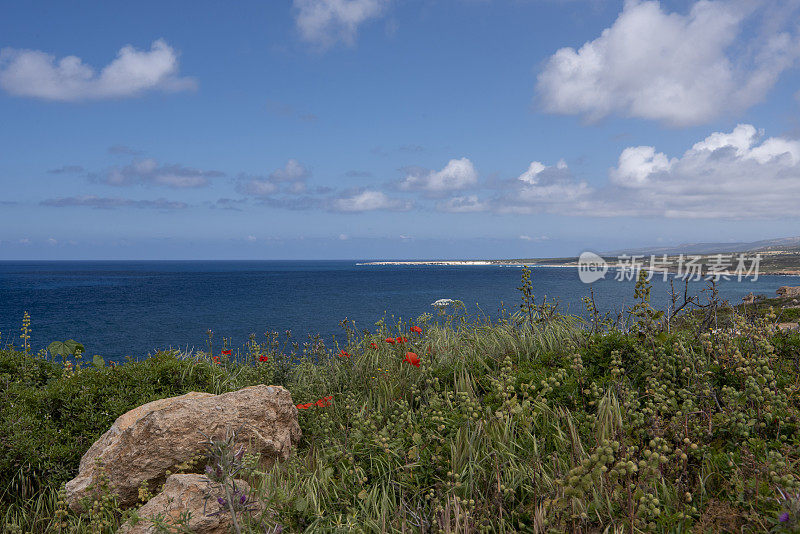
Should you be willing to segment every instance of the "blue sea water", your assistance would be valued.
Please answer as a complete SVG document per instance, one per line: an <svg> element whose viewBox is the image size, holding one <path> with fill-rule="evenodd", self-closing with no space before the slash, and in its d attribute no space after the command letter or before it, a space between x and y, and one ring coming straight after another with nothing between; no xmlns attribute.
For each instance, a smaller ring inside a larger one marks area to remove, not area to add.
<svg viewBox="0 0 800 534"><path fill-rule="evenodd" d="M110 360L122 360L126 357L142 358L161 348L204 348L207 330L212 330L217 348L225 336L234 347L242 346L253 332L263 339L263 332L291 330L294 338L302 343L309 334L320 334L329 342L334 335L341 341L345 336L338 323L347 316L360 329L374 329L375 322L385 315L411 319L432 311L431 302L443 298L463 300L471 314L498 318L502 307L513 311L519 303L520 268L505 266L359 266L357 261L111 261L103 262L0 262L0 344L18 344L23 313L28 310L32 320L32 348L43 348L54 340L74 339L84 344L89 355L99 354ZM544 267L532 269L535 296L559 300L562 310L583 314L581 298L587 295L590 287L579 281L576 269ZM721 281L718 285L721 297L737 303L750 292L772 296L780 285L800 285L800 277L762 276L756 281ZM615 282L612 274L592 285L599 308L613 312L633 303L633 281ZM653 281L652 300L655 307L666 308L670 286L657 277ZM696 293L706 285L700 282L690 285Z"/></svg>

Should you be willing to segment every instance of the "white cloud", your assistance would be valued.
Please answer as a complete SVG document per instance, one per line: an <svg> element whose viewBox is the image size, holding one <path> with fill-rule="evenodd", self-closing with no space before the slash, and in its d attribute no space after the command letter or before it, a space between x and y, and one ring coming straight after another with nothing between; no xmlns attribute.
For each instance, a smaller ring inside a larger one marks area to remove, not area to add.
<svg viewBox="0 0 800 534"><path fill-rule="evenodd" d="M294 6L296 10L296 23L302 37L307 41L323 46L329 46L339 41L352 45L355 41L359 25L371 19L379 17L388 5L390 0L294 0Z"/></svg>
<svg viewBox="0 0 800 534"><path fill-rule="evenodd" d="M246 179L237 186L238 191L244 194L263 197L271 195L278 191L278 186L267 179L256 177L251 177Z"/></svg>
<svg viewBox="0 0 800 534"><path fill-rule="evenodd" d="M437 209L440 211L455 213L465 213L485 211L489 208L488 204L479 200L477 195L471 195L467 196L459 196L451 198L444 202L437 203Z"/></svg>
<svg viewBox="0 0 800 534"><path fill-rule="evenodd" d="M122 48L115 59L98 73L76 56L67 56L57 60L55 56L36 50L22 50L7 48L0 50L0 86L13 95L61 101L74 101L98 99L132 97L151 90L178 91L196 88L196 82L191 78L179 76L178 54L163 40L155 40L148 51L138 50L129 45Z"/></svg>
<svg viewBox="0 0 800 534"><path fill-rule="evenodd" d="M249 235L245 237L248 242L256 242L257 240L256 236L252 235Z"/></svg>
<svg viewBox="0 0 800 534"><path fill-rule="evenodd" d="M406 190L422 190L435 195L440 195L452 191L468 188L476 185L478 181L478 174L473 164L469 159L465 158L450 160L442 170L424 173L410 174L400 183L400 188Z"/></svg>
<svg viewBox="0 0 800 534"><path fill-rule="evenodd" d="M714 132L694 144L679 157L671 157L651 146L635 146L624 149L619 156L617 165L609 170L609 182L594 187L574 177L565 165L546 166L536 161L515 180L509 182L507 191L500 196L481 200L478 196L456 197L436 207L444 211L476 211L485 210L497 213L548 213L569 216L610 217L657 217L699 219L800 219L800 140L783 137L767 137L752 125L740 124L729 132ZM520 235L521 240L536 240L527 235Z"/></svg>
<svg viewBox="0 0 800 534"><path fill-rule="evenodd" d="M173 201L161 198L154 200L137 200L118 198L99 197L92 195L83 195L85 196L67 197L62 197L45 200L39 203L44 206L55 207L85 207L99 209L113 209L130 207L144 209L174 210L189 207L185 202Z"/></svg>
<svg viewBox="0 0 800 534"><path fill-rule="evenodd" d="M620 156L618 166L610 171L611 182L618 187L607 192L599 207L608 214L659 215L670 217L705 218L772 218L800 216L797 200L800 196L800 141L781 137L763 138L763 133L751 125L738 125L733 131L713 133L694 145L679 158L668 158L666 154L655 152L654 147L632 147L624 150Z"/></svg>
<svg viewBox="0 0 800 534"><path fill-rule="evenodd" d="M791 67L800 53L800 40L787 32L762 31L746 43L738 40L744 25L763 12L755 9L755 3L727 0L697 0L686 15L665 12L657 1L626 0L623 10L615 22L596 39L585 43L580 49L562 48L551 57L538 77L537 92L545 111L567 114L580 114L592 121L616 113L626 116L657 120L678 126L704 123L724 113L741 111L763 100L782 72ZM790 21L793 7L780 6L771 11L785 10L784 16Z"/></svg>
<svg viewBox="0 0 800 534"><path fill-rule="evenodd" d="M297 160L291 157L283 167L275 170L268 177L254 176L241 176L237 185L237 190L243 194L262 197L267 197L279 192L295 195L304 193L307 189L306 181L311 176L311 172Z"/></svg>
<svg viewBox="0 0 800 534"><path fill-rule="evenodd" d="M411 208L411 203L403 200L390 198L382 192L376 191L366 190L347 197L334 199L332 203L332 209L336 211L349 212L360 212L380 210L407 210Z"/></svg>
<svg viewBox="0 0 800 534"><path fill-rule="evenodd" d="M195 188L207 186L211 178L224 176L224 173L217 171L207 171L175 165L159 165L157 161L150 158L135 161L128 165L121 167L115 167L111 169L101 177L96 179L109 185L124 186L143 184L160 185L175 188Z"/></svg>
<svg viewBox="0 0 800 534"><path fill-rule="evenodd" d="M293 182L306 180L310 175L310 171L297 160L291 157L287 162L285 166L274 171L270 174L270 178L275 182Z"/></svg>
<svg viewBox="0 0 800 534"><path fill-rule="evenodd" d="M655 173L668 171L673 164L664 153L656 153L654 147L648 146L638 146L624 149L619 158L617 167L610 172L611 181L616 184L628 187L640 187L646 185L647 178Z"/></svg>
<svg viewBox="0 0 800 534"><path fill-rule="evenodd" d="M553 167L548 167L537 161L533 161L525 172L518 177L518 180L531 184L535 184L540 180L539 175L549 169L553 169ZM565 161L562 159L556 164L555 169L560 170L567 170L568 167Z"/></svg>
<svg viewBox="0 0 800 534"><path fill-rule="evenodd" d="M538 236L521 235L520 234L519 239L526 241L533 242L539 242L546 241L550 239L549 236L544 235Z"/></svg>

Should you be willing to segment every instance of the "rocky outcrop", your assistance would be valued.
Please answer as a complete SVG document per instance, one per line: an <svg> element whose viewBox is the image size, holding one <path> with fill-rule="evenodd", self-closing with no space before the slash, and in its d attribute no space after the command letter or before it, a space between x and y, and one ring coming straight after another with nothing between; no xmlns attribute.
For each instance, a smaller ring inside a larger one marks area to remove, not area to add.
<svg viewBox="0 0 800 534"><path fill-rule="evenodd" d="M136 408L120 416L106 433L97 440L81 459L78 476L66 484L68 503L73 510L81 512L83 497L90 495L102 470L123 508L136 504L139 488L143 483L152 488L165 481L167 471L202 454L205 436L221 440L231 430L236 431L236 446L243 445L249 453L260 454L263 467L267 468L278 459L286 459L301 437L296 408L288 390L278 386L259 385L220 395L192 392L181 396L158 400Z"/></svg>
<svg viewBox="0 0 800 534"><path fill-rule="evenodd" d="M751 291L747 296L743 297L742 300L744 304L753 304L755 301L755 296Z"/></svg>
<svg viewBox="0 0 800 534"><path fill-rule="evenodd" d="M168 478L161 493L152 498L136 512L135 519L125 523L116 534L154 534L159 531L158 525L168 525L167 532L191 532L197 534L228 534L231 530L232 518L226 503L226 495L221 486L211 483L205 476L196 474L176 474ZM238 505L238 521L245 514L259 514L262 510L260 504L254 503L250 497L250 486L242 480L236 480L235 485L238 493L233 496ZM239 504L239 499L243 500L246 504Z"/></svg>
<svg viewBox="0 0 800 534"><path fill-rule="evenodd" d="M795 297L800 297L800 286L781 286L776 292L779 297L788 297L786 298Z"/></svg>

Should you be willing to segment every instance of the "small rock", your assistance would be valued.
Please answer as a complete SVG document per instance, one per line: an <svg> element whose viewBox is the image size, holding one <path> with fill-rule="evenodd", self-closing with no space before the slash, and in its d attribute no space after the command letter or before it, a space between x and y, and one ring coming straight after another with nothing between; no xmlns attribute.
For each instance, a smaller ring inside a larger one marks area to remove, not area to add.
<svg viewBox="0 0 800 534"><path fill-rule="evenodd" d="M286 459L301 437L297 410L287 389L277 386L258 385L219 395L193 392L181 396L158 400L136 408L120 416L106 433L97 440L81 459L78 476L66 484L67 500L72 510L83 511L82 499L91 494L93 483L97 482L100 465L123 509L137 502L139 488L144 482L151 488L165 481L167 471L203 453L204 435L220 440L231 430L236 430L236 446L243 445L249 453L260 454L263 468L268 468L277 459Z"/></svg>
<svg viewBox="0 0 800 534"><path fill-rule="evenodd" d="M164 486L163 491L151 499L136 512L137 522L130 521L121 526L116 534L153 534L159 531L154 520L161 521L171 526L168 532L191 532L197 534L226 534L231 531L232 521L231 515L227 508L218 502L219 498L225 499L225 493L221 486L211 483L205 476L197 474L176 474L169 477ZM244 481L236 479L235 484L238 491L237 497L250 494L250 486ZM261 513L263 507L251 505L251 514ZM188 512L189 520L181 525L181 518Z"/></svg>

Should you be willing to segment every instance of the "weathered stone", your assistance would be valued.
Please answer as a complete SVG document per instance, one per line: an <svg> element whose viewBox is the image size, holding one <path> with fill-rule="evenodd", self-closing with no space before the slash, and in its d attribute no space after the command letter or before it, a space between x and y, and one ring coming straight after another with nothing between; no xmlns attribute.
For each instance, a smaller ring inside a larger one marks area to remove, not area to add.
<svg viewBox="0 0 800 534"><path fill-rule="evenodd" d="M288 390L278 386L259 385L220 395L192 392L181 396L158 400L136 408L120 416L111 427L81 458L78 476L66 484L67 497L70 507L77 511L82 510L81 500L91 492L93 483L99 476L98 466L102 465L106 476L122 507L127 507L136 503L139 487L145 482L150 488L166 479L166 472L202 453L205 435L219 440L232 430L236 431L236 446L243 445L249 453L261 455L262 466L269 467L277 459L286 459L301 436L296 409Z"/></svg>
<svg viewBox="0 0 800 534"><path fill-rule="evenodd" d="M152 534L159 532L157 524L171 525L170 532L191 532L197 534L227 534L231 531L232 519L228 508L217 502L219 498L226 499L225 493L221 486L210 482L205 476L196 474L177 474L169 477L164 485L163 491L151 499L136 512L136 520L127 522L118 530L116 534ZM244 481L236 479L235 483L238 493L234 496L235 500L245 494L250 501L250 486ZM251 504L238 514L260 514L263 508L259 505ZM185 519L188 512L188 521Z"/></svg>
<svg viewBox="0 0 800 534"><path fill-rule="evenodd" d="M778 288L776 292L779 297L800 297L800 286L783 286Z"/></svg>

